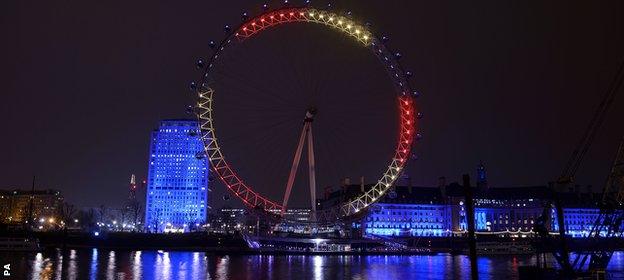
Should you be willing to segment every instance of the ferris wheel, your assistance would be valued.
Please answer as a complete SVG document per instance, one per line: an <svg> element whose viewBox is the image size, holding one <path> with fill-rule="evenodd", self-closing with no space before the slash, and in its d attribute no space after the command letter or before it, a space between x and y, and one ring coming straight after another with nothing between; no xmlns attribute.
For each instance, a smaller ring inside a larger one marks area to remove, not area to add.
<svg viewBox="0 0 624 280"><path fill-rule="evenodd" d="M226 187L248 207L272 213L283 213L287 208L294 181L303 154L307 154L310 199L314 223L331 223L360 214L366 209L383 197L393 186L402 173L406 165L413 156L412 149L415 140L421 137L417 130L417 122L423 116L417 109L415 102L418 93L412 89L409 80L413 73L403 69L400 63L401 53L392 51L387 45L388 40L387 36L377 36L371 32L369 25L353 20L350 14L342 14L326 9L317 9L309 6L295 7L283 7L271 10L265 5L263 12L251 18L247 13L243 14L243 23L237 27L225 26L226 36L221 42L210 42L210 46L214 51L208 60L198 60L197 67L204 70L200 81L191 83L191 88L197 95L197 113L200 123L201 138L213 173ZM214 113L219 104L215 100L219 93L213 86L218 77L214 73L221 66L217 63L232 46L245 44L269 30L294 23L303 23L335 31L356 42L355 47L369 50L369 55L377 58L391 82L394 92L385 98L392 99L398 112L394 126L398 128L396 140L392 156L378 165L384 170L373 185L356 197L333 207L317 210L314 141L312 128L318 109L312 106L300 114L303 125L286 184L282 202L264 195L241 177L235 166L228 161L228 146L222 146L215 122L220 117ZM307 152L303 151L307 141Z"/></svg>

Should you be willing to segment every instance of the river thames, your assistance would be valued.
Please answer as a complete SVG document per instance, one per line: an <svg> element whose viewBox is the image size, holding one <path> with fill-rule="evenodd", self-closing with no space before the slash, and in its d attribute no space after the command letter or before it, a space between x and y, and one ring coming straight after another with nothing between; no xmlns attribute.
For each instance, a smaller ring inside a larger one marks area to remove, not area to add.
<svg viewBox="0 0 624 280"><path fill-rule="evenodd" d="M272 256L244 255L220 256L199 252L129 251L94 249L82 249L80 250L68 250L64 258L60 250L47 253L0 253L1 264L11 263L11 277L6 279L277 279L448 279L470 279L470 265L467 257L446 255L422 256ZM535 264L535 258L530 256L490 256L478 258L480 279L517 279L519 266ZM619 252L614 255L608 269L610 279L624 279L624 252Z"/></svg>

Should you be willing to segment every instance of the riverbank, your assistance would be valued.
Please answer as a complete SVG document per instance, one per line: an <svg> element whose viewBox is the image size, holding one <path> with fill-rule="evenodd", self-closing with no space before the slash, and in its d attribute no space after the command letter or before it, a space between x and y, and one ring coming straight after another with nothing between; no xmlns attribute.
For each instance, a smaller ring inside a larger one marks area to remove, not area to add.
<svg viewBox="0 0 624 280"><path fill-rule="evenodd" d="M309 249L293 250L286 250L282 248L269 248L251 249L245 239L239 234L210 234L202 232L181 234L161 234L118 232L102 232L98 234L78 232L34 232L27 234L23 232L0 232L0 237L25 237L30 236L38 239L42 248L91 248L137 250L199 251L214 254L233 255L231 254L250 255L256 254L265 255L414 255L446 253L455 254L464 254L467 248L466 238L456 237L441 237L392 239L397 244L405 244L407 249L388 248L387 241L364 239L357 240L347 239L333 239L328 242L359 244L354 246L348 251L335 252L331 251L321 252ZM593 248L609 248L615 250L624 250L624 239L605 240L589 243L582 239L569 239L569 245L572 251ZM500 244L500 246L509 246L532 247L532 239L522 239L489 237L478 239L478 245L486 247L490 244ZM301 244L306 243L303 238Z"/></svg>

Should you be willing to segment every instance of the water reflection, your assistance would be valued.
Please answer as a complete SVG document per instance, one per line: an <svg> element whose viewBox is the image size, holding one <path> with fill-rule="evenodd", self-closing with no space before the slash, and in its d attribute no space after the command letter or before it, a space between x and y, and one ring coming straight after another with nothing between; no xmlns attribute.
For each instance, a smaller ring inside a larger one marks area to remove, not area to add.
<svg viewBox="0 0 624 280"><path fill-rule="evenodd" d="M92 249L91 258L91 262L89 276L90 279L96 279L98 267L98 250L96 249Z"/></svg>
<svg viewBox="0 0 624 280"><path fill-rule="evenodd" d="M75 250L70 250L69 259L68 274L67 272L68 278L69 279L78 279L77 276L77 263L76 259L77 255L77 251Z"/></svg>
<svg viewBox="0 0 624 280"><path fill-rule="evenodd" d="M132 264L133 279L138 280L143 278L141 278L142 274L142 270L143 266L142 265L141 256L142 252L140 251L136 251L133 256L133 266Z"/></svg>
<svg viewBox="0 0 624 280"><path fill-rule="evenodd" d="M33 260L32 268L33 267L31 275L31 279L38 279L42 272L41 269L43 265L43 254L38 252Z"/></svg>
<svg viewBox="0 0 624 280"><path fill-rule="evenodd" d="M110 251L108 255L108 261L106 273L106 278L109 279L115 279L115 268L116 270L115 261L115 251Z"/></svg>
<svg viewBox="0 0 624 280"><path fill-rule="evenodd" d="M228 264L229 266L229 257L227 256L226 256L219 258L217 264L216 279L228 279L228 275L229 269Z"/></svg>
<svg viewBox="0 0 624 280"><path fill-rule="evenodd" d="M92 249L76 250L56 251L32 254L26 253L1 253L0 259L12 263L17 273L33 279L218 279L322 279L335 278L358 279L470 279L470 263L466 256L439 255L433 256L220 256L199 252L131 251ZM494 256L478 258L480 279L518 279L518 267L536 264L536 258L531 256ZM611 278L624 278L624 253L619 252L614 254L608 269Z"/></svg>
<svg viewBox="0 0 624 280"><path fill-rule="evenodd" d="M323 276L323 264L324 258L321 256L314 256L313 259L314 274L314 278L315 280L319 280L324 279Z"/></svg>

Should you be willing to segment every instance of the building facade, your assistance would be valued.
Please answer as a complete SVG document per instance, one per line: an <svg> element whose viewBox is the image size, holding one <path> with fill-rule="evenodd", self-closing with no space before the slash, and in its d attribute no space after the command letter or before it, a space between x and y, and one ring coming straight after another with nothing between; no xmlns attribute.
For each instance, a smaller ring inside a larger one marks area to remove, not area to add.
<svg viewBox="0 0 624 280"><path fill-rule="evenodd" d="M30 215L33 222L43 219L50 219L54 220L58 215L59 208L62 206L63 198L59 190L37 190L33 192L26 190L8 190L0 191L0 216L2 223L24 223ZM31 211L31 196L32 198L32 214Z"/></svg>
<svg viewBox="0 0 624 280"><path fill-rule="evenodd" d="M467 231L466 211L463 187L455 183L450 185L443 184L437 187L396 186L383 198L377 203L369 208L368 212L355 227L361 228L364 235L394 236L399 237L422 236L434 237L460 235ZM494 188L480 186L474 187L475 226L477 234L519 237L527 237L535 233L538 219L545 215L547 229L555 234L558 230L558 223L555 210L547 205L551 204L552 191L548 186ZM562 200L567 234L573 237L586 237L593 225L599 217L598 196L589 191L582 192L578 187L569 191L555 193ZM327 192L324 199L319 200L320 209L335 206L366 191L369 186L363 185L347 185L334 192Z"/></svg>
<svg viewBox="0 0 624 280"><path fill-rule="evenodd" d="M209 171L208 160L204 152L203 144L201 140L198 122L194 120L165 120L160 122L160 127L152 133L150 151L146 196L145 217L145 229L150 232L187 232L198 228L206 222L208 202L208 177Z"/></svg>
<svg viewBox="0 0 624 280"><path fill-rule="evenodd" d="M451 223L450 207L442 204L412 204L380 203L372 207L370 212L363 221L366 234L389 236L445 236L450 235Z"/></svg>

